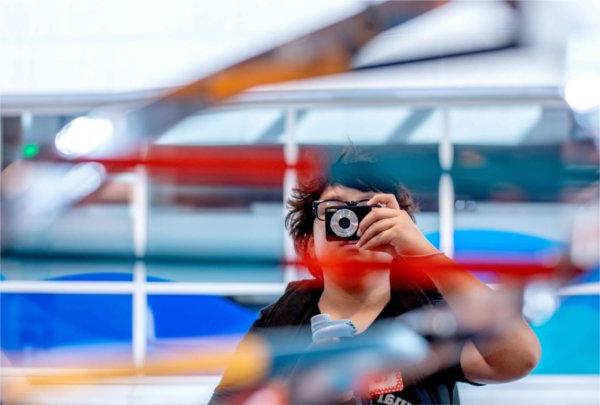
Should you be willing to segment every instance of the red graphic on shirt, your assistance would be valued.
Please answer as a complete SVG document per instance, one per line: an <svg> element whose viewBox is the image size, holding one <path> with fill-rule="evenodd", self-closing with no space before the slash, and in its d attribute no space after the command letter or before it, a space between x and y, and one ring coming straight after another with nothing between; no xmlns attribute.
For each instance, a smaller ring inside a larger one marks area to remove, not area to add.
<svg viewBox="0 0 600 405"><path fill-rule="evenodd" d="M401 391L404 387L402 377L400 371L388 373L382 374L378 374L371 376L367 379L368 392L370 397L373 397L384 394Z"/></svg>

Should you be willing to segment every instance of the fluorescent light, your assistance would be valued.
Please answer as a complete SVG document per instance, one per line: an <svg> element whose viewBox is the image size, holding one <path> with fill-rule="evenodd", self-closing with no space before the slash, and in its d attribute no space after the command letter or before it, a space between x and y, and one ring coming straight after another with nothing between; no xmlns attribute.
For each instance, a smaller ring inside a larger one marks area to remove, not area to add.
<svg viewBox="0 0 600 405"><path fill-rule="evenodd" d="M100 118L78 117L66 125L55 137L55 145L57 150L66 157L77 157L91 153L107 143L114 133L114 127L110 120Z"/></svg>
<svg viewBox="0 0 600 405"><path fill-rule="evenodd" d="M564 97L568 104L575 110L579 112L587 112L596 108L600 107L600 73L588 71L588 72L579 73L569 78L565 84L564 93Z"/></svg>

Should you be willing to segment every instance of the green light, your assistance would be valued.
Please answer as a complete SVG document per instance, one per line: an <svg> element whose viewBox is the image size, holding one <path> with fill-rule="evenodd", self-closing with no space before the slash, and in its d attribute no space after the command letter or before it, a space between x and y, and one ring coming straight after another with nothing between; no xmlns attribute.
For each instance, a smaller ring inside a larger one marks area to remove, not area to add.
<svg viewBox="0 0 600 405"><path fill-rule="evenodd" d="M35 157L38 153L39 153L40 149L39 145L35 144L25 144L23 147L23 157L27 159Z"/></svg>

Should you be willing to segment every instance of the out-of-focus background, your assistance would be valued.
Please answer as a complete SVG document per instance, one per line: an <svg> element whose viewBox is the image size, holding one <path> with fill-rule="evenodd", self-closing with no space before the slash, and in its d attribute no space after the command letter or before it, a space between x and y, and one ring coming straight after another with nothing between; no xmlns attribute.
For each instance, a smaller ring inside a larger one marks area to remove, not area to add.
<svg viewBox="0 0 600 405"><path fill-rule="evenodd" d="M21 372L44 374L65 368L65 360L86 352L140 366L148 356L175 348L194 348L196 338L245 333L260 308L274 301L289 281L306 276L302 269L279 264L296 256L284 228L285 200L296 177L291 168L279 176L267 172L257 178L202 176L192 162L210 153L239 157L241 168L247 158L263 157L288 163L309 148L335 158L348 143L380 158L420 201L419 227L434 244L455 258L519 259L536 262L586 242L571 237L579 214L597 210L598 148L600 117L600 4L592 0L520 1L455 1L381 34L358 53L351 73L252 88L219 106L191 114L146 144L148 157L186 157L161 166L133 164L70 163L59 154L92 150L103 139L55 137L69 121L99 108L118 113L178 86L362 10L365 1L266 0L234 1L0 0L0 71L2 199L2 250L0 280L1 349L11 366L3 365L3 377ZM598 268L547 296L546 313L533 327L543 346L542 360L530 376L514 383L481 387L459 386L463 403L599 403L599 282ZM208 399L219 375L193 375L173 377L145 377L60 388L35 398L35 403L202 403ZM77 365L82 368L99 367L94 362ZM496 52L471 52L491 48Z"/></svg>

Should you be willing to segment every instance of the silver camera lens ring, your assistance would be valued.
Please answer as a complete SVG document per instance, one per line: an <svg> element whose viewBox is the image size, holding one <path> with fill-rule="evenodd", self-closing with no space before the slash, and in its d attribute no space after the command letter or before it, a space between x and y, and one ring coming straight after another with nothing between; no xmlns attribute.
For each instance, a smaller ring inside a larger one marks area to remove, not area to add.
<svg viewBox="0 0 600 405"><path fill-rule="evenodd" d="M340 237L345 238L352 236L357 230L359 221L357 215L352 211L348 209L338 209L332 216L330 222L330 226L332 230L336 235ZM350 225L346 228L342 228L339 223L343 218L347 218L350 222Z"/></svg>

